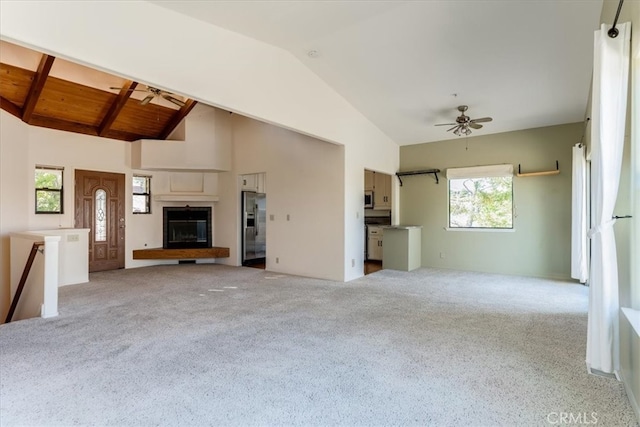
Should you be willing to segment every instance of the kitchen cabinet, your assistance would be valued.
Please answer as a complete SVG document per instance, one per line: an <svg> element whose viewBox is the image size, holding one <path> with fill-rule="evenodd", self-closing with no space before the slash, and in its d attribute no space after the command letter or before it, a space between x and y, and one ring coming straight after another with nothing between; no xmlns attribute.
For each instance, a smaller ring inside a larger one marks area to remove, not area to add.
<svg viewBox="0 0 640 427"><path fill-rule="evenodd" d="M374 205L373 210L387 210L391 209L391 175L380 173L374 173Z"/></svg>
<svg viewBox="0 0 640 427"><path fill-rule="evenodd" d="M367 245L368 253L368 260L383 260L383 232L381 227L373 226L369 226L368 231L368 241Z"/></svg>
<svg viewBox="0 0 640 427"><path fill-rule="evenodd" d="M266 193L265 177L265 173L259 173L255 174L248 174L240 176L241 180L241 191L251 191L259 193Z"/></svg>
<svg viewBox="0 0 640 427"><path fill-rule="evenodd" d="M365 170L364 183L364 190L367 191L373 191L374 189L374 176L375 172L369 170Z"/></svg>

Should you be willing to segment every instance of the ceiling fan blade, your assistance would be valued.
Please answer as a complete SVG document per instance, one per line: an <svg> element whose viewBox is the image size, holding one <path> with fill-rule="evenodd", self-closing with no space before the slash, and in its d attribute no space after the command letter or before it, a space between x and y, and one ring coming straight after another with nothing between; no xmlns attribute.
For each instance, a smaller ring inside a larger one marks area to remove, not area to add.
<svg viewBox="0 0 640 427"><path fill-rule="evenodd" d="M490 122L493 120L491 117L486 117L482 118L474 119L470 120L471 123L475 123Z"/></svg>
<svg viewBox="0 0 640 427"><path fill-rule="evenodd" d="M467 125L470 127L474 129L480 129L484 126L483 125L472 122L471 122Z"/></svg>
<svg viewBox="0 0 640 427"><path fill-rule="evenodd" d="M168 101L173 103L178 106L182 107L186 104L184 102L174 97L167 94L168 93L164 93L163 92L162 97Z"/></svg>
<svg viewBox="0 0 640 427"><path fill-rule="evenodd" d="M460 127L457 123L456 125L446 131L448 132L455 129Z"/></svg>
<svg viewBox="0 0 640 427"><path fill-rule="evenodd" d="M128 89L128 91L148 91L145 89L137 89L133 88L135 89ZM120 90L123 88L119 87L110 87L111 90Z"/></svg>
<svg viewBox="0 0 640 427"><path fill-rule="evenodd" d="M448 126L457 125L457 123L448 123L444 124L435 124L435 126Z"/></svg>
<svg viewBox="0 0 640 427"><path fill-rule="evenodd" d="M146 97L140 102L140 105L147 105L154 97L155 96L151 94Z"/></svg>

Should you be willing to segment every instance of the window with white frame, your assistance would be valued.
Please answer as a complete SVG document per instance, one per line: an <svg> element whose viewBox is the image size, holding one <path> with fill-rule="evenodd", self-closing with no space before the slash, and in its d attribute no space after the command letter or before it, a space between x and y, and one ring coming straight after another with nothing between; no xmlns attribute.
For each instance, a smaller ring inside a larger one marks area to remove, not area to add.
<svg viewBox="0 0 640 427"><path fill-rule="evenodd" d="M35 214L63 214L63 168L59 167L45 166L35 166Z"/></svg>
<svg viewBox="0 0 640 427"><path fill-rule="evenodd" d="M151 213L151 205L150 201L151 195L150 184L151 180L151 176L134 175L132 183L133 185L133 201L132 205L134 214L147 214Z"/></svg>
<svg viewBox="0 0 640 427"><path fill-rule="evenodd" d="M513 229L513 165L492 165L465 168L451 168L447 170L449 206L449 219L448 228L453 229Z"/></svg>

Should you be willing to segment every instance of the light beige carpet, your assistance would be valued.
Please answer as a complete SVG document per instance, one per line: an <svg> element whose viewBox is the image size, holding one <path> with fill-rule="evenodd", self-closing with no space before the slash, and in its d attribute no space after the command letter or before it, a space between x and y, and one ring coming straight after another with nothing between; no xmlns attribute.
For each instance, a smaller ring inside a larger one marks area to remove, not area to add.
<svg viewBox="0 0 640 427"><path fill-rule="evenodd" d="M59 318L35 319L0 326L0 425L120 425L222 426L233 425L362 425L523 426L556 424L562 414L582 417L603 426L631 426L637 424L620 382L587 374L584 361L586 329L587 289L581 285L530 278L426 269L408 273L384 270L346 284L282 275L254 269L209 265L182 265L153 267L91 274L91 283L61 288Z"/></svg>

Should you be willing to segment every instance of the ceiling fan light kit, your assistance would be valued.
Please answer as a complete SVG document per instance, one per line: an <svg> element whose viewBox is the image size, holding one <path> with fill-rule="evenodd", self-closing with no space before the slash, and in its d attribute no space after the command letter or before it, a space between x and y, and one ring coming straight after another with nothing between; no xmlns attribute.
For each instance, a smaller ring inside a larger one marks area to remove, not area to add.
<svg viewBox="0 0 640 427"><path fill-rule="evenodd" d="M493 121L491 117L485 117L476 119L472 119L464 113L468 110L468 106L462 105L456 108L461 114L456 119L455 123L436 124L436 126L454 126L446 131L452 131L457 136L467 136L472 133L471 129L480 129L484 126L478 123L481 123Z"/></svg>

